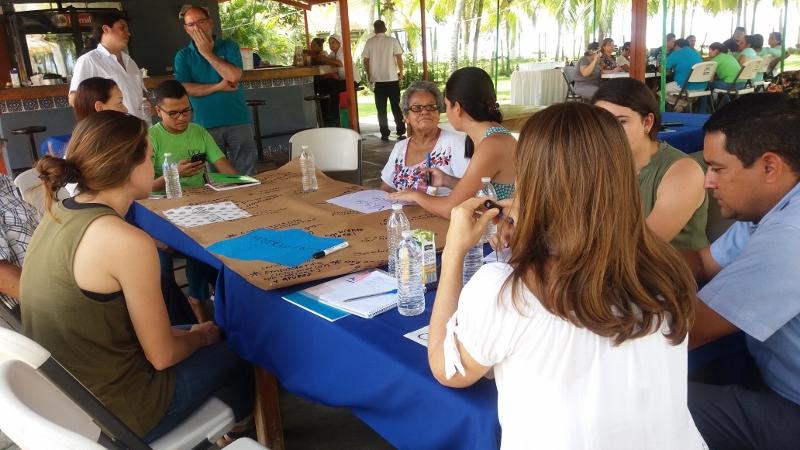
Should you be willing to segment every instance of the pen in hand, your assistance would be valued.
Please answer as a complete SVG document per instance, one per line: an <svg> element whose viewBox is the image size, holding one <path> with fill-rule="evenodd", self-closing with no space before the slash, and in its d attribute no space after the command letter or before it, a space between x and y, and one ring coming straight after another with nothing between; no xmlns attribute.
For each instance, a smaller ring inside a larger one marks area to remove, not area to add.
<svg viewBox="0 0 800 450"><path fill-rule="evenodd" d="M431 157L430 153L426 153L426 166L428 170L427 174L426 175L426 182L427 186L430 186L432 177L430 169L431 169Z"/></svg>

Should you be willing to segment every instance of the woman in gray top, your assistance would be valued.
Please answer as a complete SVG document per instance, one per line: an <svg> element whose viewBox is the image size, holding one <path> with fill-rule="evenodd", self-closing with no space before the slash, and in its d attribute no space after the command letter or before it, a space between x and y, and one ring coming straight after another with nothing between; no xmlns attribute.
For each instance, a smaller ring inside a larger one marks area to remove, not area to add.
<svg viewBox="0 0 800 450"><path fill-rule="evenodd" d="M578 62L575 74L574 90L576 94L580 95L585 99L590 99L598 88L601 80L601 54L599 50L599 45L596 41L588 45L587 50L584 55Z"/></svg>

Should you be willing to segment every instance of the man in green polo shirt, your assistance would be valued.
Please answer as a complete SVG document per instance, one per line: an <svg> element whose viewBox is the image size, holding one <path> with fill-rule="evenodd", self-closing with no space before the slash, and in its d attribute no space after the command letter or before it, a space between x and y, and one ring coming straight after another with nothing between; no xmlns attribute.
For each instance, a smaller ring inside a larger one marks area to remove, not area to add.
<svg viewBox="0 0 800 450"><path fill-rule="evenodd" d="M242 74L242 61L239 45L231 40L218 38L213 35L213 21L205 9L193 6L184 11L182 19L185 30L192 40L187 47L180 50L175 56L174 67L175 79L183 84L189 95L189 99L194 109L194 121L208 131L239 172L246 175L253 174L256 156L256 150L250 114L245 103L244 96L238 84Z"/></svg>
<svg viewBox="0 0 800 450"><path fill-rule="evenodd" d="M173 160L177 161L181 185L185 187L202 187L204 183L205 160L210 163L221 173L237 174L236 170L219 148L210 134L201 126L192 122L192 108L185 89L180 83L174 80L166 80L155 89L156 111L162 121L148 129L153 148L153 162L156 178L153 182L152 190L156 192L165 190L165 183L162 168L165 153L171 153ZM192 161L193 155L204 155L204 157L197 157Z"/></svg>

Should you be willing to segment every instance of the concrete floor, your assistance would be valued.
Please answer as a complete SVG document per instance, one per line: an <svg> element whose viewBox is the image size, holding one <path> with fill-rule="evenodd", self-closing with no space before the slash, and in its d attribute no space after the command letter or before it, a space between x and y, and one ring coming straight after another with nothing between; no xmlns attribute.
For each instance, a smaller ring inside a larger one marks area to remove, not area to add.
<svg viewBox="0 0 800 450"><path fill-rule="evenodd" d="M393 448L389 443L345 408L333 408L311 402L302 398L283 391L280 397L281 416L284 428L284 437L287 450L336 450L340 449L357 450L380 450ZM377 124L362 123L362 167L363 185L370 188L380 188L380 173L396 141L393 133L390 142L381 141ZM18 450L20 449L0 431L0 450ZM266 161L257 163L257 172L277 168L281 163ZM332 174L335 179L355 183L357 179L356 173ZM176 277L180 285L185 284L185 276L179 271ZM0 317L0 326L9 327L7 323Z"/></svg>

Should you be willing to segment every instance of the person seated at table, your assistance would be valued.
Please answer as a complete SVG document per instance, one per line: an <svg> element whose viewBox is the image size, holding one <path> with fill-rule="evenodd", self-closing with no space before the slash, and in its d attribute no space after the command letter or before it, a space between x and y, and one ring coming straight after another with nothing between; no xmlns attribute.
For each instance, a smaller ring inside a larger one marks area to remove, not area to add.
<svg viewBox="0 0 800 450"><path fill-rule="evenodd" d="M338 94L342 91L343 85L336 74L314 75L314 90L317 95L327 95L328 99L322 99L320 103L320 107L323 114L324 126L339 126L339 103ZM312 65L339 65L339 60L329 56L324 50L325 39L321 38L313 38L306 53L310 57Z"/></svg>
<svg viewBox="0 0 800 450"><path fill-rule="evenodd" d="M607 110L616 117L626 134L638 179L645 221L649 229L657 236L677 248L698 249L707 245L706 229L707 217L707 198L704 186L704 172L699 164L683 152L657 139L661 121L659 106L649 89L641 81L630 79L615 79L604 82L592 99L592 104Z"/></svg>
<svg viewBox="0 0 800 450"><path fill-rule="evenodd" d="M181 83L175 80L166 80L155 89L156 111L161 121L151 127L148 132L153 148L153 157L152 162L156 178L152 182L152 191L157 192L166 189L162 166L165 153L170 152L173 161L177 161L181 187L198 188L203 186L205 182L204 175L207 162L213 165L220 173L237 174L236 170L217 145L212 136L201 126L191 122L192 116L192 108L188 98L187 92ZM189 294L188 301L199 323L212 319L209 284L216 280L216 270L209 266L191 257L186 257L186 273ZM163 274L168 277L173 271L173 252L166 248L159 248L159 255ZM191 158L196 155L204 156L196 161Z"/></svg>
<svg viewBox="0 0 800 450"><path fill-rule="evenodd" d="M20 296L20 281L21 269L29 242L33 233L39 222L40 215L36 208L23 199L10 177L0 174L0 297L2 316L14 329L22 331L19 302Z"/></svg>
<svg viewBox="0 0 800 450"><path fill-rule="evenodd" d="M770 32L768 39L768 47L763 47L759 55L762 57L770 56L774 58L767 67L766 73L771 74L780 62L782 60L789 56L789 52L784 53L781 48L782 42L782 36L780 32Z"/></svg>
<svg viewBox="0 0 800 450"><path fill-rule="evenodd" d="M696 36L694 35L690 35L686 37L686 39L688 43L690 48L697 50L696 47Z"/></svg>
<svg viewBox="0 0 800 450"><path fill-rule="evenodd" d="M600 57L601 73L615 73L623 70L618 65L613 55L615 45L613 39L609 38L605 38L601 43L600 48Z"/></svg>
<svg viewBox="0 0 800 450"><path fill-rule="evenodd" d="M395 145L381 173L381 189L388 192L401 191L408 189L426 192L428 187L428 175L436 177L438 184L451 188L463 177L469 162L464 153L465 137L460 134L439 128L438 125L440 112L444 112L443 97L435 83L424 81L415 81L405 90L401 98L400 104L409 138L399 141Z"/></svg>
<svg viewBox="0 0 800 450"><path fill-rule="evenodd" d="M467 136L464 157L471 159L462 178L452 183L450 178L441 176L443 172L437 169L431 171L432 186L445 186L453 188L449 195L440 197L432 196L418 190L408 189L389 194L390 199L415 202L428 211L444 218L449 218L451 209L476 193L482 186L481 178L489 176L500 200L513 197L514 187L514 165L513 156L517 142L508 129L502 126L502 117L491 78L484 70L477 67L465 67L455 71L446 82L444 99L448 120L455 130L465 132Z"/></svg>
<svg viewBox="0 0 800 450"><path fill-rule="evenodd" d="M674 46L676 39L675 33L669 33L665 35L666 41L667 57L674 50ZM660 67L661 63L662 47L660 46L655 48L651 49L650 53L650 57L656 61L656 66Z"/></svg>
<svg viewBox="0 0 800 450"><path fill-rule="evenodd" d="M728 46L715 41L709 47L709 55L712 61L717 63L714 81L712 83L712 88L717 89L732 89L735 82L737 89L744 88L745 82L736 82L736 79L741 69L741 67L735 57L731 55Z"/></svg>
<svg viewBox="0 0 800 450"><path fill-rule="evenodd" d="M701 90L707 88L706 83L689 83L688 80L692 72L694 65L702 62L702 59L697 51L690 47L688 42L684 39L676 39L674 49L667 58L666 69L673 70L674 76L674 80L666 84L666 94L673 98L670 103L674 104L677 96L685 86L690 90Z"/></svg>
<svg viewBox="0 0 800 450"><path fill-rule="evenodd" d="M127 113L128 111L123 102L123 95L116 82L108 78L96 77L92 77L84 80L79 84L74 97L73 106L76 122L79 122L89 115L104 110L112 110Z"/></svg>
<svg viewBox="0 0 800 450"><path fill-rule="evenodd" d="M220 330L210 321L183 330L170 326L160 289L157 254L153 238L124 219L133 201L149 197L153 181L152 152L145 122L133 116L114 111L101 111L86 118L75 127L67 159L45 156L36 164L46 188L47 213L34 233L23 264L21 282L22 317L25 333L44 347L128 427L147 442L152 442L192 414L197 407L212 396L218 397L232 408L238 422L253 411L253 369L220 341ZM78 182L80 195L55 204L55 192L67 182Z"/></svg>
<svg viewBox="0 0 800 450"><path fill-rule="evenodd" d="M601 61L601 56L598 43L594 42L588 45L583 57L578 61L574 79L574 92L586 99L590 99L599 86L601 79L602 66Z"/></svg>
<svg viewBox="0 0 800 450"><path fill-rule="evenodd" d="M469 199L453 210L442 259L441 275L430 321L427 357L436 380L448 387L469 387L493 369L497 389L502 448L570 449L575 448L609 449L630 448L703 449L703 443L687 409L687 333L693 320L695 283L690 271L677 252L652 233L645 224L630 150L623 130L614 116L598 107L581 103L556 104L532 116L523 128L515 158L518 190L513 207L504 210L515 222L509 263L486 263L462 289L463 257L479 240L489 221L497 218L497 208L482 213L482 198Z"/></svg>
<svg viewBox="0 0 800 450"><path fill-rule="evenodd" d="M737 42L738 54L737 59L740 65L744 65L748 60L759 58L757 51L754 47L757 46L759 50L763 47L763 36L759 35L746 35L744 38Z"/></svg>
<svg viewBox="0 0 800 450"><path fill-rule="evenodd" d="M617 66L621 68L624 71L628 72L630 69L630 59L629 61L631 44L630 42L625 42L622 47L620 51L620 55L616 56L616 62Z"/></svg>
<svg viewBox="0 0 800 450"><path fill-rule="evenodd" d="M800 102L783 94L758 93L741 96L716 112L704 125L705 137L704 157L708 164L706 185L718 200L722 218L737 220L714 243L696 252L683 252L699 283L707 282L697 295L695 320L689 335L689 347L696 347L740 331L744 333L748 351L758 367L756 386L689 383L689 410L710 449L794 449L800 441L800 355L800 279L797 275L800 253Z"/></svg>

